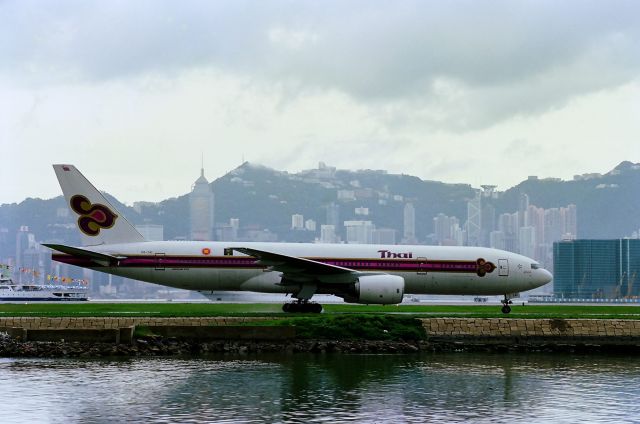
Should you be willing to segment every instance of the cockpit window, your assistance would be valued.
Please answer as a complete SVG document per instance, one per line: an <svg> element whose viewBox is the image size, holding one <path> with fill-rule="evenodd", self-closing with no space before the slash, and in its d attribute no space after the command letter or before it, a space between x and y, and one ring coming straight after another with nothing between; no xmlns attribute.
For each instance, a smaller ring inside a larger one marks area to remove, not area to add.
<svg viewBox="0 0 640 424"><path fill-rule="evenodd" d="M531 269L539 269L540 267L541 266L537 263L531 263Z"/></svg>

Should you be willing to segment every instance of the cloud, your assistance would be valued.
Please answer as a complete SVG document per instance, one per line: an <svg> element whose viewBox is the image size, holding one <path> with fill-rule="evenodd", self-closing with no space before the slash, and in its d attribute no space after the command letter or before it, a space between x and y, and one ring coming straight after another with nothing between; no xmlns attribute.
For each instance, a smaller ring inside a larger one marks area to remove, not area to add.
<svg viewBox="0 0 640 424"><path fill-rule="evenodd" d="M200 152L204 151L209 175L221 175L245 159L292 171L312 167L320 160L344 168L378 168L456 182L513 184L522 176L609 169L621 160L637 161L637 95L640 83L640 3L633 1L451 1L447 2L370 0L305 2L280 0L266 1L164 1L156 0L93 2L0 1L0 140L9 157L28 158L33 169L46 169L51 161L72 161L95 172L99 184L123 184L139 178L126 199L154 198L182 193L193 181L192 168L199 170ZM34 178L30 186L17 185L2 195L9 200L36 193L43 185ZM470 160L478 154L519 159L489 170L485 162ZM28 169L16 163L0 171L9 178ZM602 142L616 147L587 157ZM167 163L172 166L172 178L164 179ZM163 190L158 189L158 181L151 175L162 175ZM16 179L25 185L33 172Z"/></svg>
<svg viewBox="0 0 640 424"><path fill-rule="evenodd" d="M584 1L549 2L473 1L433 2L333 1L304 3L285 1L174 2L150 1L132 2L5 2L0 5L0 39L5 40L0 57L0 72L34 83L55 83L83 80L121 79L144 73L176 74L197 67L213 67L232 74L238 73L267 84L278 84L289 93L336 89L362 102L402 102L408 107L418 107L420 118L427 112L429 122L454 129L481 127L514 114L526 114L561 106L574 96L627 83L640 73L640 4L633 1L592 2ZM465 119L451 118L454 111Z"/></svg>

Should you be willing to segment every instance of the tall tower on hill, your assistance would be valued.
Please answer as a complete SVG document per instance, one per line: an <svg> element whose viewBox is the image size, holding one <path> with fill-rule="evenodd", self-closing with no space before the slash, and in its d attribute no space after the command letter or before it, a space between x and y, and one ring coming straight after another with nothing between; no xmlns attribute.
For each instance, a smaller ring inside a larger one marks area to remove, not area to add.
<svg viewBox="0 0 640 424"><path fill-rule="evenodd" d="M214 223L214 195L208 182L204 175L204 168L201 168L201 175L192 186L192 190L189 196L190 204L190 216L191 232L190 236L191 240L199 240L201 241L212 240Z"/></svg>
<svg viewBox="0 0 640 424"><path fill-rule="evenodd" d="M415 231L415 208L411 202L407 202L404 207L403 216L403 235L402 244L417 244L417 241Z"/></svg>

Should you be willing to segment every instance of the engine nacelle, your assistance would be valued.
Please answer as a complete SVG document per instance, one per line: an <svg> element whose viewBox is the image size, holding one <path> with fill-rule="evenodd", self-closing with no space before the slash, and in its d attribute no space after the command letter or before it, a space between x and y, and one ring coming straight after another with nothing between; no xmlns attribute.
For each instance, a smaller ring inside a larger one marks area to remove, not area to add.
<svg viewBox="0 0 640 424"><path fill-rule="evenodd" d="M346 301L364 304L396 304L401 303L403 298L405 285L404 277L392 275L372 275L359 277L355 285L355 289L356 295L354 299L345 299Z"/></svg>

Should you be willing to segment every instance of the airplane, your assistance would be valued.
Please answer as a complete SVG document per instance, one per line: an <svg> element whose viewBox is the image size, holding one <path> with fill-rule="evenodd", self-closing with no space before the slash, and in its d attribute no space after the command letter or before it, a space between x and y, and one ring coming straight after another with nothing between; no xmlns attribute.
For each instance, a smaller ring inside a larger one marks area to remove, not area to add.
<svg viewBox="0 0 640 424"><path fill-rule="evenodd" d="M82 174L75 166L59 164L53 166L67 203L75 216L82 243L82 247L48 243L42 244L55 251L52 260L115 275L177 288L198 291L206 296L221 291L245 291L290 294L294 300L283 305L283 312L322 312L322 305L310 301L315 294L334 294L349 303L388 305L401 303L405 294L488 295L504 295L502 312L506 314L511 311L512 298L521 292L539 287L551 281L552 275L534 260L512 252L482 247L400 245L285 243L200 241L147 241L135 228Z"/></svg>

